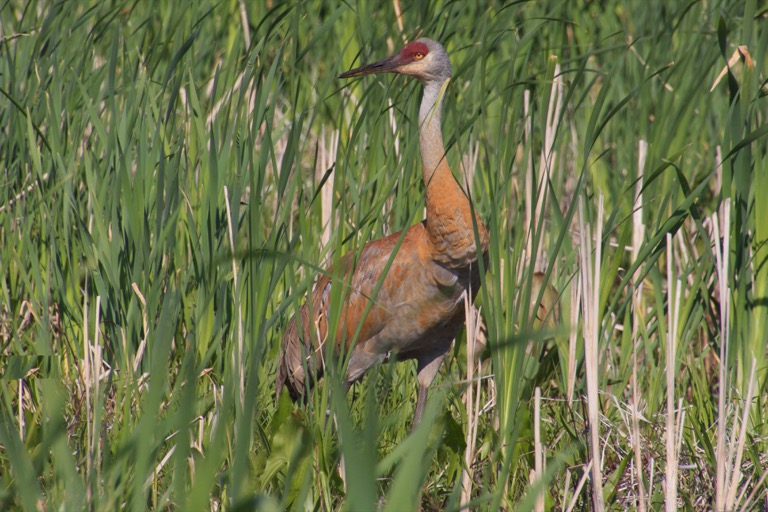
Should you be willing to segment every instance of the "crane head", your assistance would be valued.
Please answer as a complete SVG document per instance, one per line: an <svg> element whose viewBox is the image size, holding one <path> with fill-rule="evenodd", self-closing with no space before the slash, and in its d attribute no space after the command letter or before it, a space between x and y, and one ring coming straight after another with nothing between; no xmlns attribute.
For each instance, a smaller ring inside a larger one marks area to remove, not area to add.
<svg viewBox="0 0 768 512"><path fill-rule="evenodd" d="M396 54L382 60L350 70L340 75L339 78L348 78L371 74L392 72L412 76L423 82L438 81L443 82L451 77L451 65L446 51L440 43L426 38L421 38L408 43Z"/></svg>

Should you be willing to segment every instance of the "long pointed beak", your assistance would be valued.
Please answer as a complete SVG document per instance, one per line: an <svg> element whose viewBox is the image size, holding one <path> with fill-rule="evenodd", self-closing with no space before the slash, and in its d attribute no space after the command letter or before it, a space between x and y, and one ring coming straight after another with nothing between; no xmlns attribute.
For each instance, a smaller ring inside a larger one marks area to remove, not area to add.
<svg viewBox="0 0 768 512"><path fill-rule="evenodd" d="M391 72L396 72L398 67L403 64L399 55L394 55L374 63L362 66L351 70L341 74L338 78L348 78L371 74Z"/></svg>

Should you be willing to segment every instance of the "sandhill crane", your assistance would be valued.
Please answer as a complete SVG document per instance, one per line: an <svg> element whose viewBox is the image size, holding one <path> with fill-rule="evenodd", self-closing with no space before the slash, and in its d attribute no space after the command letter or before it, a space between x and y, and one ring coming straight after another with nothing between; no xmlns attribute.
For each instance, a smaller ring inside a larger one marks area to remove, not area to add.
<svg viewBox="0 0 768 512"><path fill-rule="evenodd" d="M489 239L487 228L475 214L466 195L453 176L446 160L441 130L441 106L446 86L451 76L451 65L445 49L434 40L420 38L406 45L396 54L383 60L342 73L339 78L350 78L368 74L392 72L416 77L423 84L423 96L419 113L421 154L423 178L426 188L426 219L407 230L367 243L356 261L352 253L343 257L337 272L349 286L349 292L343 303L339 326L335 335L336 351L351 350L345 378L347 386L361 378L368 369L384 361L391 351L400 360L417 359L418 396L412 425L418 425L424 411L428 390L451 343L465 322L463 292L468 292L473 298L480 285L478 255L486 256ZM282 340L277 376L277 397L285 384L294 401L302 397L322 374L323 345L328 337L328 310L334 269L330 269L316 283L309 300L289 322ZM377 294L375 288L401 237L402 241ZM354 346L349 346L359 328Z"/></svg>

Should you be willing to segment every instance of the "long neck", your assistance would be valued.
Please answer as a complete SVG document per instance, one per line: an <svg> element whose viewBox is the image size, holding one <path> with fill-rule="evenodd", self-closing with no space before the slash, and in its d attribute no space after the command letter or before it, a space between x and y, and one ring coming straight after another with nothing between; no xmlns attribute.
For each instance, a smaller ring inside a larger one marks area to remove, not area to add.
<svg viewBox="0 0 768 512"><path fill-rule="evenodd" d="M441 107L446 81L429 81L424 83L424 92L419 114L420 130L420 147L423 177L426 186L427 230L429 236L431 257L436 260L452 266L464 266L478 259L470 204L464 192L454 178L446 160L441 130ZM487 248L488 236L486 228L477 217L477 224L481 247L483 251Z"/></svg>
<svg viewBox="0 0 768 512"><path fill-rule="evenodd" d="M434 172L439 170L438 177L446 171L450 174L450 170L445 159L445 152L442 138L441 125L441 118L442 100L444 92L444 86L447 82L430 81L425 83L419 115L420 137L420 149L422 161L423 175L424 182L428 189Z"/></svg>

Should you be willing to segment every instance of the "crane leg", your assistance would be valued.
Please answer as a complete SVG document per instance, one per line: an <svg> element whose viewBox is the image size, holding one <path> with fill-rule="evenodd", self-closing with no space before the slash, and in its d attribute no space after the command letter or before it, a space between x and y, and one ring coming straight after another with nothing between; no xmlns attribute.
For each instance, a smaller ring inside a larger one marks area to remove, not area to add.
<svg viewBox="0 0 768 512"><path fill-rule="evenodd" d="M427 357L419 357L417 370L418 390L417 401L411 431L415 430L421 420L426 404L428 393L428 389L435 377L441 364L446 352L444 351L438 354L431 354Z"/></svg>

